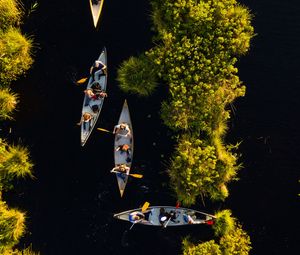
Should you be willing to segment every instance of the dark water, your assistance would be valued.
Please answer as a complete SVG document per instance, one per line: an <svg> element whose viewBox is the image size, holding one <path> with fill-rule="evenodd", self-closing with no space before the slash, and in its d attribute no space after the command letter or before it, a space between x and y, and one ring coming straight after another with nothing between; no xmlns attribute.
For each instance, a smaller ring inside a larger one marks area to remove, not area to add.
<svg viewBox="0 0 300 255"><path fill-rule="evenodd" d="M34 67L25 78L17 82L15 88L22 96L16 123L11 123L13 130L10 140L16 142L20 141L30 148L35 166L35 181L20 181L15 193L10 195L11 203L28 211L28 234L21 242L26 243L32 242L34 249L48 255L69 254L180 254L180 239L188 233L204 241L210 239L212 232L204 227L195 227L163 230L137 226L128 232L129 224L112 219L112 213L140 206L146 200L153 204L175 204L175 200L167 185L168 179L164 171L168 163L167 158L173 147L170 141L170 135L158 119L159 103L164 93L160 91L150 98L142 99L124 94L118 89L115 72L122 61L132 55L136 55L151 47L150 10L148 1L105 1L98 31L93 28L88 1L54 0L39 2L39 9L26 22L24 28L37 42ZM226 203L210 205L207 200L207 211L217 208L230 208L250 235L253 245L252 254L295 254L298 225L299 202L297 186L299 163L299 63L299 19L300 3L275 0L255 1L242 1L251 8L255 16L253 24L258 35L253 39L250 53L239 61L240 76L247 86L247 96L235 102L236 112L232 119L228 140L234 142L242 140L241 150L244 167L240 174L241 181L230 184L231 195ZM84 88L74 85L74 80L85 77L92 62L99 54L103 46L107 46L109 75L108 90L109 96L105 102L98 124L101 128L112 129L117 121L124 99L127 98L131 112L135 136L135 152L132 172L144 173L143 180L131 179L126 189L124 198L120 199L115 178L109 172L113 165L113 137L109 134L95 131L84 148L80 147L79 129L75 124L80 117Z"/></svg>

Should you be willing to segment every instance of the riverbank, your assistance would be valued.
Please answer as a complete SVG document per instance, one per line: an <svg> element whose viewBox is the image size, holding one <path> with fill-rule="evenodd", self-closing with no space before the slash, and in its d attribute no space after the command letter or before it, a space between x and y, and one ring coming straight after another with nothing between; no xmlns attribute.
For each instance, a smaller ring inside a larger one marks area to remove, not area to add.
<svg viewBox="0 0 300 255"><path fill-rule="evenodd" d="M14 119L14 113L18 106L20 96L12 91L12 83L22 75L26 73L33 63L32 52L32 48L33 41L21 33L20 26L21 21L24 14L19 3L13 0L2 0L0 3L0 93L0 114L1 126L5 126L4 121L10 120ZM21 250L16 248L20 240L26 233L25 221L26 217L26 213L18 209L11 208L8 202L4 201L2 194L13 190L16 184L15 179L28 177L32 177L33 164L30 158L29 151L24 145L12 145L13 141L7 138L10 131L2 128L2 134L0 140L0 253L5 255L12 254L25 254L30 255L39 254L32 251L31 245Z"/></svg>

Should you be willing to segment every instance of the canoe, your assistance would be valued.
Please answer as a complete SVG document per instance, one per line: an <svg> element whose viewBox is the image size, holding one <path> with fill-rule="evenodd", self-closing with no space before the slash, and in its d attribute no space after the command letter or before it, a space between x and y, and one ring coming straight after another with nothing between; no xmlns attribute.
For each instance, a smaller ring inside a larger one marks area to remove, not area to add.
<svg viewBox="0 0 300 255"><path fill-rule="evenodd" d="M216 218L215 216L202 212L191 209L179 207L179 208L174 207L170 206L152 206L147 208L146 212L143 212L144 218L140 220L134 221L132 217L133 215L142 213L142 208L135 209L126 211L116 214L114 214L114 218L134 223L152 226L161 226L165 227L174 226L181 226L188 225L203 224L212 225ZM163 223L159 220L165 215L173 213L174 217L170 218Z"/></svg>
<svg viewBox="0 0 300 255"><path fill-rule="evenodd" d="M90 99L86 94L84 98L82 110L82 117L84 113L89 113L93 117L91 121L90 122L90 127L85 129L84 127L84 123L81 124L81 146L84 146L92 132L95 126L101 111L103 105L104 99L105 98L99 98L95 100L94 99ZM99 74L102 72L100 70L95 73L95 75L96 79L94 80L92 76L92 74L89 78L89 80L86 89L90 89L92 85L98 82L100 85L102 90L106 92L107 82L107 72L104 76ZM99 60L106 65L107 65L107 57L106 48L104 47L98 59ZM98 111L96 112L93 111L93 107L98 107Z"/></svg>
<svg viewBox="0 0 300 255"><path fill-rule="evenodd" d="M115 135L114 144L114 162L115 166L117 166L121 164L125 164L130 168L132 164L132 159L134 146L133 139L133 131L132 126L129 109L128 106L127 102L125 99L119 119L118 124L125 123L127 123L130 129L131 133L132 134L128 137L123 136ZM128 175L121 173L116 173L116 176L120 193L120 194L122 198L128 179ZM115 149L120 145L122 145L125 144L129 145L131 149L130 156L130 161L128 160L128 156L126 152L116 151Z"/></svg>
<svg viewBox="0 0 300 255"><path fill-rule="evenodd" d="M99 18L101 13L104 0L99 0L98 2L94 0L89 0L90 4L91 11L93 20L94 27L96 28L98 23Z"/></svg>

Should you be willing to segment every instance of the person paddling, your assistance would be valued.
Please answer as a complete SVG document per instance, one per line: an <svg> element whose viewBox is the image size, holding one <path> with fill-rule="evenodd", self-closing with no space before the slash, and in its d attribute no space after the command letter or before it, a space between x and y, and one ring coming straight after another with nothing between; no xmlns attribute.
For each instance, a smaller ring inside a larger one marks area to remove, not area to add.
<svg viewBox="0 0 300 255"><path fill-rule="evenodd" d="M90 74L93 78L95 81L97 77L95 76L96 72L101 70L100 75L106 75L106 71L107 67L102 61L98 60L96 60L90 69Z"/></svg>
<svg viewBox="0 0 300 255"><path fill-rule="evenodd" d="M128 175L129 175L130 167L129 167L125 164L120 164L122 165L118 165L111 170L111 173L122 173Z"/></svg>

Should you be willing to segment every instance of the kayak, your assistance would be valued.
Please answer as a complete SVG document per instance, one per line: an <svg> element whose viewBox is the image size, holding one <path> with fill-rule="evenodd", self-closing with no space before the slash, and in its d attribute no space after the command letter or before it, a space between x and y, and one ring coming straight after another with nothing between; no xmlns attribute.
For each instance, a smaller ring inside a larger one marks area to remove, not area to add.
<svg viewBox="0 0 300 255"><path fill-rule="evenodd" d="M90 4L91 11L94 25L95 29L97 26L97 25L101 12L104 0L89 0Z"/></svg>
<svg viewBox="0 0 300 255"><path fill-rule="evenodd" d="M133 133L132 126L129 109L128 106L127 102L125 99L119 119L118 124L125 123L127 124L130 130L131 135L129 136L120 135L116 134L115 136L114 143L114 160L115 168L116 166L124 164L131 169L133 152L134 147L133 140ZM116 176L120 193L120 194L122 198L128 179L128 175L124 173L116 173ZM129 155L125 152L120 151L122 150L116 151L116 148L121 145L123 145L125 144L129 145L130 149L130 153Z"/></svg>
<svg viewBox="0 0 300 255"><path fill-rule="evenodd" d="M148 207L146 211L142 212L142 208L135 209L122 212L114 215L113 217L117 219L128 221L134 224L140 224L154 226L161 226L165 227L170 226L179 226L201 224L212 225L216 218L215 216L202 212L195 210L186 208L167 206L152 206ZM139 220L134 220L134 215L142 215Z"/></svg>
<svg viewBox="0 0 300 255"><path fill-rule="evenodd" d="M95 126L101 111L105 97L101 98L94 99L90 99L86 94L84 98L82 110L82 116L86 113L91 114L92 118L89 123L84 123L84 121L81 125L81 146L84 146L93 130ZM90 75L89 80L86 89L91 89L91 88L94 84L99 83L103 91L106 91L107 83L107 73L106 71L106 75L101 75L102 71L100 70L96 72L94 76ZM107 57L106 48L104 47L98 59L99 60L106 65L107 65ZM94 79L95 76L95 81Z"/></svg>

